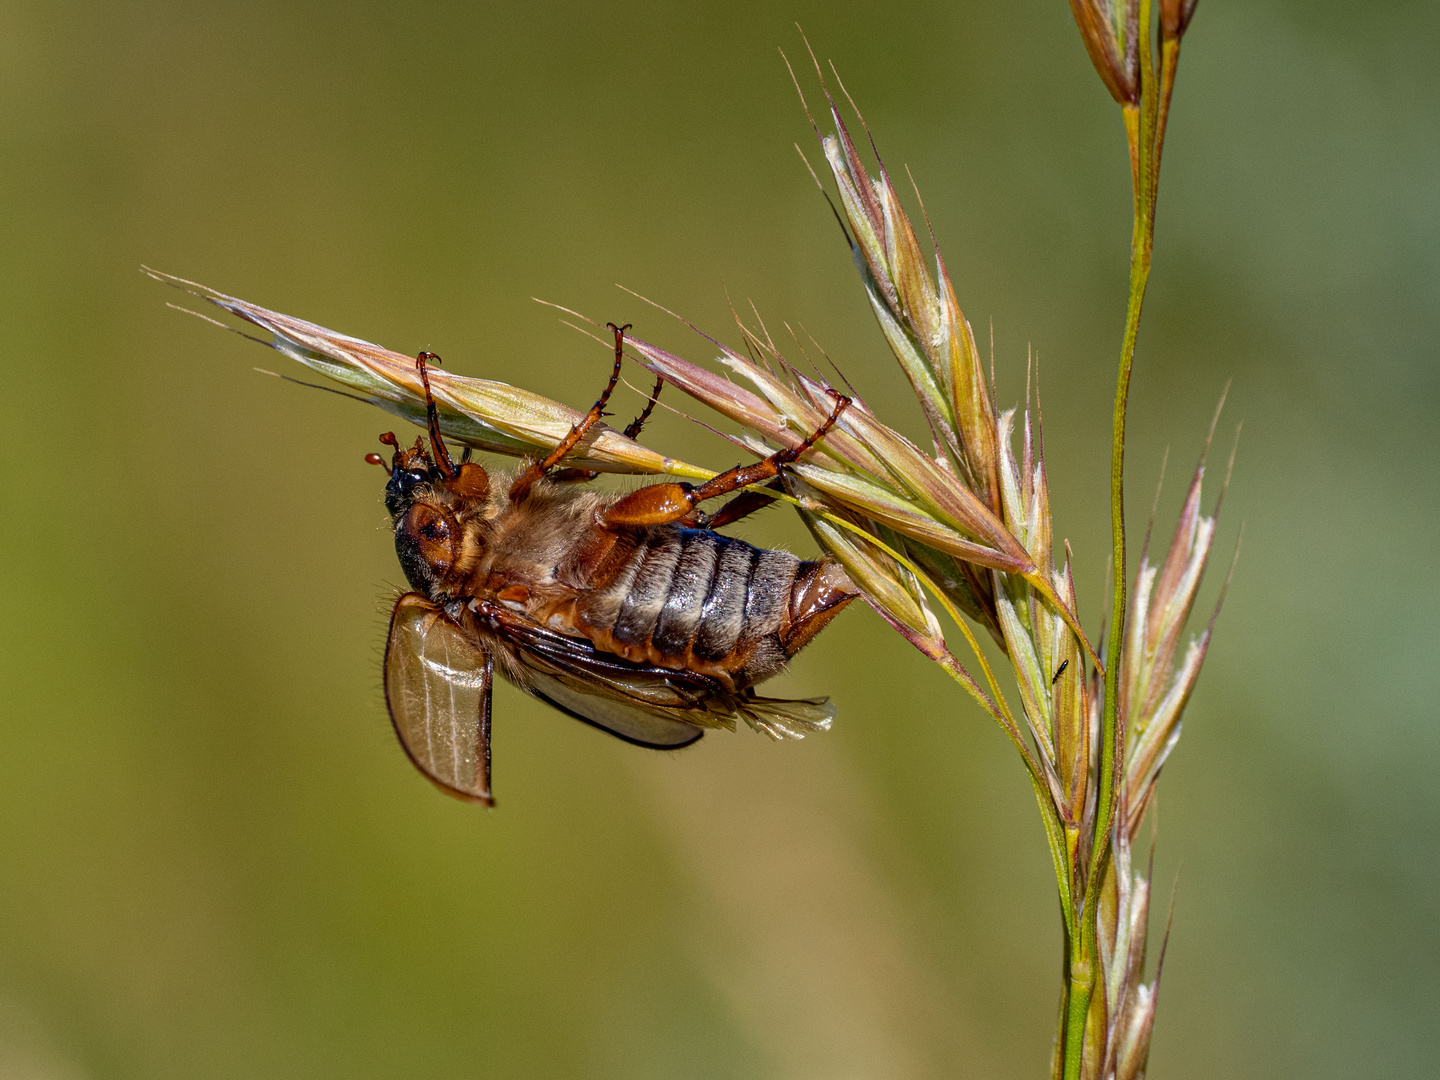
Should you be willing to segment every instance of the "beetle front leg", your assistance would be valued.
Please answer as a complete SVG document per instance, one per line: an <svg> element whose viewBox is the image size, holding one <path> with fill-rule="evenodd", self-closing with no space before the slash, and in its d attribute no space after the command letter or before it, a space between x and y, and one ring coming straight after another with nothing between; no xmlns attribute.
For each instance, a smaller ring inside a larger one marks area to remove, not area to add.
<svg viewBox="0 0 1440 1080"><path fill-rule="evenodd" d="M610 322L608 325L615 337L615 354L613 370L607 385L599 398L588 412L548 455L532 464L513 481L508 497L513 501L519 501L525 498L535 483L547 476L558 464L601 419L605 408L619 380L622 367L624 334L631 324L620 327ZM567 470L581 474L585 470Z"/></svg>

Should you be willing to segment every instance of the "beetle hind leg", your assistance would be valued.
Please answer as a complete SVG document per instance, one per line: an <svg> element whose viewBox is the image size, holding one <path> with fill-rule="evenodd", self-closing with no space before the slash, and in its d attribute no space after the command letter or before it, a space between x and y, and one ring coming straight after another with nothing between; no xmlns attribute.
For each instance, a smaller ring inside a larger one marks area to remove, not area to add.
<svg viewBox="0 0 1440 1080"><path fill-rule="evenodd" d="M680 521L693 514L699 503L772 480L779 475L783 467L795 461L828 433L851 402L850 398L835 393L836 403L831 413L818 429L795 447L782 449L754 464L736 467L698 486L681 483L665 483L646 486L622 498L605 512L604 523L608 526L642 527ZM726 517L727 506L716 515L716 520L735 521L763 505L752 502L741 506L734 515Z"/></svg>

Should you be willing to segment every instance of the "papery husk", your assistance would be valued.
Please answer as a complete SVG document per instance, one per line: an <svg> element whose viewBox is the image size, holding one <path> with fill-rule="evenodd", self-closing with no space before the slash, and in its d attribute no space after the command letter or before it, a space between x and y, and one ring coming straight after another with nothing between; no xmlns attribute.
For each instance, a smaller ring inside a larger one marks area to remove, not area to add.
<svg viewBox="0 0 1440 1080"><path fill-rule="evenodd" d="M399 418L423 427L426 421L423 390L414 357L240 300L196 283L147 269L149 276L175 286L273 335L269 342L254 338ZM433 365L427 372L444 436L481 451L514 456L534 456L552 450L584 416L583 412L530 391L501 382L457 375ZM595 471L649 475L668 474L697 479L708 479L712 472L657 453L601 422L584 437L563 465ZM596 377L597 391L604 379Z"/></svg>

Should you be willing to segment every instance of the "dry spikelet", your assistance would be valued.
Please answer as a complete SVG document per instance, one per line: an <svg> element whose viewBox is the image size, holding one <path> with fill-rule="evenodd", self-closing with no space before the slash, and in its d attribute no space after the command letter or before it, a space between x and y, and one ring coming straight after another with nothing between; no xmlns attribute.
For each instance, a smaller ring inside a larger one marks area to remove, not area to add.
<svg viewBox="0 0 1440 1080"><path fill-rule="evenodd" d="M1140 88L1138 50L1140 0L1070 0L1070 5L1083 40L1095 68L1116 102L1122 105L1133 105L1139 100ZM1189 0L1188 7L1193 12L1195 0ZM1179 6L1171 0L1170 6Z"/></svg>
<svg viewBox="0 0 1440 1080"><path fill-rule="evenodd" d="M879 176L871 178L833 99L825 92L836 134L824 135L815 128L839 194L853 258L881 331L910 383L936 439L937 455L992 510L999 511L994 410L972 330L960 309L945 264L931 237L936 273L932 276L915 230L903 208L890 177L872 141Z"/></svg>
<svg viewBox="0 0 1440 1080"><path fill-rule="evenodd" d="M1160 27L1163 38L1178 41L1185 33L1193 16L1198 0L1160 0Z"/></svg>
<svg viewBox="0 0 1440 1080"><path fill-rule="evenodd" d="M1126 784L1121 801L1125 830L1133 836L1151 799L1160 770L1179 737L1182 714L1197 681L1225 592L1223 588L1207 626L1197 639L1192 640L1176 663L1180 640L1195 601L1213 545L1219 508L1206 518L1200 510L1205 458L1203 452L1194 474L1166 558L1158 568L1149 562L1148 551L1143 554L1132 594L1120 674L1120 708L1126 730Z"/></svg>
<svg viewBox="0 0 1440 1080"><path fill-rule="evenodd" d="M150 277L178 288L272 334L271 341L253 338L350 390L364 401L423 428L426 422L423 393L414 358L247 302L191 282L145 268ZM583 416L581 412L541 395L500 382L460 376L432 366L429 377L445 437L478 450L514 456L531 456L553 449ZM713 473L655 452L601 423L564 462L568 466L598 471L641 474L669 474L704 480ZM249 338L245 333L200 313L179 309Z"/></svg>
<svg viewBox="0 0 1440 1080"><path fill-rule="evenodd" d="M1148 1055L1161 967L1148 985L1143 980L1150 893L1149 872L1141 877L1132 865L1134 844L1154 794L1159 773L1180 735L1183 710L1194 688L1228 585L1228 577L1206 627L1177 660L1180 640L1192 610L1213 546L1219 506L1208 518L1201 513L1201 491L1206 462L1204 452L1194 474L1163 564L1154 567L1143 554L1133 590L1120 671L1121 712L1125 725L1126 772L1117 805L1110 864L1102 896L1099 931L1105 992L1106 1052L1102 1079L1131 1080L1143 1072Z"/></svg>
<svg viewBox="0 0 1440 1080"><path fill-rule="evenodd" d="M1031 573L1034 567L1026 552L996 515L952 474L899 433L878 420L863 401L856 397L821 443L792 467L795 474L834 503L893 529L898 533L973 563L1017 573ZM650 371L743 426L766 443L750 444L757 454L769 453L767 446L794 447L822 424L834 407L837 392L827 381L803 375L790 368L769 340L761 343L784 376L717 342L720 362L755 388L753 392L638 337L627 338L626 346Z"/></svg>
<svg viewBox="0 0 1440 1080"><path fill-rule="evenodd" d="M1002 519L1002 432L999 426L971 327L961 311L943 259L933 238L934 276L872 138L878 176L870 177L832 96L825 91L835 134L825 136L810 119L829 164L843 211L842 228L874 314L884 336L914 392L934 436L935 458L924 455L908 442L876 449L889 464L891 452L902 447L912 456L900 469L902 476L926 476L926 494L944 491L952 501L970 497L1001 518L1011 541L1016 539L1015 522ZM997 640L1003 641L993 579L981 567L1024 577L1079 638L1086 652L1093 655L1074 615L1074 602L1062 599L1048 567L1048 549L1039 556L1019 542L1029 567L987 561L901 528L907 539L906 550L956 606L986 627Z"/></svg>

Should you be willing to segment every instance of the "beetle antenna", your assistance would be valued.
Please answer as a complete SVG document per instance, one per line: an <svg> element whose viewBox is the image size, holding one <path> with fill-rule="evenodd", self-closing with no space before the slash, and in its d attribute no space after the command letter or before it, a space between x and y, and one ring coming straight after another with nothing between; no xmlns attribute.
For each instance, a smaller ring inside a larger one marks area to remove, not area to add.
<svg viewBox="0 0 1440 1080"><path fill-rule="evenodd" d="M397 437L393 431L380 434L379 439L381 444L392 448L394 452L392 456L392 467L387 468L387 472L393 474L394 467L399 467L400 450ZM370 462L370 456L366 455L365 461ZM384 465L383 458L380 463Z"/></svg>

